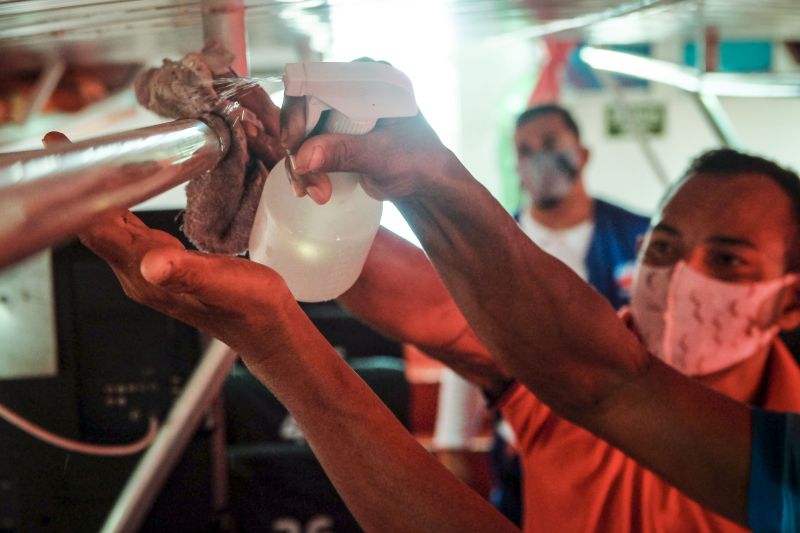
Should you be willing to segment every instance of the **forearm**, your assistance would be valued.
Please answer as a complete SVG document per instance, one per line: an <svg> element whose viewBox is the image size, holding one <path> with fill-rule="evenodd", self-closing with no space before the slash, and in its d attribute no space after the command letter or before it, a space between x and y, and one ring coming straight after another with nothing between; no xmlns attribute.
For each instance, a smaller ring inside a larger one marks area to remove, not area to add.
<svg viewBox="0 0 800 533"><path fill-rule="evenodd" d="M491 393L501 391L507 379L474 334L425 254L415 246L382 228L378 233L359 278L352 288L338 298L338 302L356 317L384 335L416 346L432 357L436 358L470 381Z"/></svg>
<svg viewBox="0 0 800 533"><path fill-rule="evenodd" d="M330 346L299 307L281 278L273 270L240 258L187 252L175 237L150 229L129 212L110 216L82 235L82 241L110 264L128 296L222 340L242 357L255 376L271 389L297 420L324 469L361 525L368 531L418 531L421 523L437 531L512 531L513 527L486 502L455 479L409 435L391 413Z"/></svg>
<svg viewBox="0 0 800 533"><path fill-rule="evenodd" d="M560 410L577 409L582 411L598 402L617 386L638 373L647 360L643 350L619 320L610 305L567 267L535 246L505 211L456 159L452 159L440 169L447 177L430 179L434 186L396 203L420 239L435 267L477 336L496 360L514 376L534 390L539 398ZM579 323L581 335L575 335Z"/></svg>
<svg viewBox="0 0 800 533"><path fill-rule="evenodd" d="M432 180L442 186L397 202L473 329L497 360L555 411L610 441L694 498L743 524L749 459L749 414L746 408L685 378L649 356L608 303L569 269L533 244L483 187L479 185L455 159L444 167L450 179Z"/></svg>
<svg viewBox="0 0 800 533"><path fill-rule="evenodd" d="M595 413L587 421L577 420L594 431L700 503L742 525L747 525L747 502L751 449L751 411L747 406L689 379L661 361L654 360L646 372L617 390L606 401L603 411Z"/></svg>
<svg viewBox="0 0 800 533"><path fill-rule="evenodd" d="M290 323L281 350L267 355L254 353L243 356L255 375L270 388L293 415L326 472L353 514L366 531L419 531L420 523L432 531L514 531L513 527L484 500L450 475L444 467L415 441L373 393L341 359L303 316L299 314L287 318Z"/></svg>
<svg viewBox="0 0 800 533"><path fill-rule="evenodd" d="M377 233L359 278L351 288L336 300L351 313L387 335L411 344L429 346L444 346L452 343L469 326L439 278L431 263L420 249L382 227Z"/></svg>
<svg viewBox="0 0 800 533"><path fill-rule="evenodd" d="M325 180L320 171L355 171L363 174L362 185L372 196L391 198L412 226L449 291L480 341L500 364L561 415L608 439L650 468L673 480L680 489L734 518L741 519L741 480L747 476L749 415L746 409L670 370L654 360L613 311L609 303L567 267L532 244L501 207L442 144L420 114L412 119L385 120L371 133L361 136L334 135L311 137L296 153L298 173L310 180ZM731 485L736 501L720 503L718 489L706 492L721 480L712 478L718 474ZM682 473L670 455L686 457L688 468ZM734 448L721 459L714 451L730 445ZM665 448L660 437L667 434L675 448ZM707 428L709 441L698 448ZM681 412L673 409L674 400L683 404ZM737 473L731 477L723 472L732 467ZM662 386L658 396L647 391ZM691 479L698 475L705 477L701 482Z"/></svg>

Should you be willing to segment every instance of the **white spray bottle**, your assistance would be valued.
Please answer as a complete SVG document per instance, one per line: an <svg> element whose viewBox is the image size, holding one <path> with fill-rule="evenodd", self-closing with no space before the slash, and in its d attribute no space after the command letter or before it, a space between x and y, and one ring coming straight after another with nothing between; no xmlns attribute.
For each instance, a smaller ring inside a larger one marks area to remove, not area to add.
<svg viewBox="0 0 800 533"><path fill-rule="evenodd" d="M282 276L295 298L303 302L316 302L334 299L351 287L359 276L380 223L383 203L368 196L360 186L358 174L341 172L328 174L332 184L332 197L325 205L319 205L307 196L297 199L289 182L284 159L272 169L264 187L249 241L250 258L274 269ZM369 132L380 118L416 116L417 108L411 84L406 76L389 65L375 62L352 62L348 63L295 63L286 65L284 74L285 96L305 97L306 110L306 136L314 129L324 111L329 111L323 130L329 133L363 134Z"/></svg>

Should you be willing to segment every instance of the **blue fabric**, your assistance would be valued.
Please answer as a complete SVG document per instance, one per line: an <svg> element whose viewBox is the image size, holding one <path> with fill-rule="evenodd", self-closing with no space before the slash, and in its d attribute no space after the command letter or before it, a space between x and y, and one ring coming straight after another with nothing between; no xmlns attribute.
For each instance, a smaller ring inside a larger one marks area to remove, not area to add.
<svg viewBox="0 0 800 533"><path fill-rule="evenodd" d="M585 261L588 274L588 282L610 301L614 308L618 309L629 302L631 292L638 242L649 229L649 219L599 199L594 199L594 229ZM519 213L516 213L514 218L519 222Z"/></svg>
<svg viewBox="0 0 800 533"><path fill-rule="evenodd" d="M522 486L520 458L496 431L489 456L492 469L493 482L489 496L490 503L518 527L522 527Z"/></svg>
<svg viewBox="0 0 800 533"><path fill-rule="evenodd" d="M753 433L750 478L748 497L748 520L751 528L757 533L794 533L800 530L800 414L770 412L760 409L753 409Z"/></svg>
<svg viewBox="0 0 800 533"><path fill-rule="evenodd" d="M630 299L638 242L645 234L649 226L649 219L601 200L595 200L594 231L586 259L588 282L607 298L614 308L618 309L627 303Z"/></svg>

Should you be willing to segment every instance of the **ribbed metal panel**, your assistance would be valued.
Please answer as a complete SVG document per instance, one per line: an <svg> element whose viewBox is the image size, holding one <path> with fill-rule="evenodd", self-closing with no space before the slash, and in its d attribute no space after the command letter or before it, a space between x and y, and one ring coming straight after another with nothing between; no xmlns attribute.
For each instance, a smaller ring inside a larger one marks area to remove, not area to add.
<svg viewBox="0 0 800 533"><path fill-rule="evenodd" d="M488 37L528 38L559 32L594 43L655 41L675 37L689 37L695 34L701 16L705 24L718 28L722 38L770 38L778 40L800 39L800 3L796 0L592 0L443 0L452 15L458 37L469 39ZM62 55L85 61L113 61L150 60L167 52L178 54L197 48L201 40L201 0L128 0L112 1L90 0L17 0L0 2L0 49L23 49L37 51L57 51ZM299 38L329 31L330 13L342 6L352 8L362 4L395 3L403 0L303 0L297 1L247 0L251 54L280 45L294 46ZM390 25L394 22L388 15L386 20L372 19L367 23L375 26Z"/></svg>

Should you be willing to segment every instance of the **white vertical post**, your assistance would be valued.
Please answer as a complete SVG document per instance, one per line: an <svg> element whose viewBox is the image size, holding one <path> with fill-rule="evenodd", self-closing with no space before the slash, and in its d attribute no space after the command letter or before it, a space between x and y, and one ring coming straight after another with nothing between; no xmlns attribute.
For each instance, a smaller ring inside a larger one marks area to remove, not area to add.
<svg viewBox="0 0 800 533"><path fill-rule="evenodd" d="M245 7L242 0L203 0L203 21L204 41L214 40L218 42L235 55L232 67L236 74L240 76L249 76L249 68L245 19Z"/></svg>

